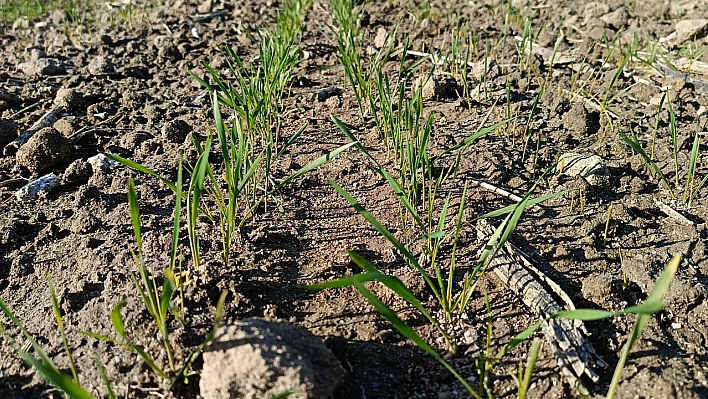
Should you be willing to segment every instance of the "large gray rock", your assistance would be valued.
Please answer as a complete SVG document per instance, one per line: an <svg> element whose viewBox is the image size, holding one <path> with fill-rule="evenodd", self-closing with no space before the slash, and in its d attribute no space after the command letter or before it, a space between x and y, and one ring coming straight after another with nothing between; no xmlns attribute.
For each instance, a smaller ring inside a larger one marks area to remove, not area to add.
<svg viewBox="0 0 708 399"><path fill-rule="evenodd" d="M344 370L333 355L320 340L303 327L269 321L259 318L249 318L227 326L220 327L212 343L203 354L204 366L201 374L200 385L201 396L205 399L221 399L234 398L253 399L268 398L290 390L294 391L289 399L324 399L330 397L344 376Z"/></svg>

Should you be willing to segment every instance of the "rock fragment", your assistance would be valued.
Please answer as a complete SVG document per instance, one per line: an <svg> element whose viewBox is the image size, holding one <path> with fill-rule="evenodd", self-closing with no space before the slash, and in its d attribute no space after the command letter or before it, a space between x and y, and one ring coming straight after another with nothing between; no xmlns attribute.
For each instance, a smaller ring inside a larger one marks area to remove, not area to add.
<svg viewBox="0 0 708 399"><path fill-rule="evenodd" d="M53 128L49 127L41 130L34 135L17 151L16 158L16 163L20 166L28 170L33 174L38 174L46 171L68 160L73 147L69 141Z"/></svg>
<svg viewBox="0 0 708 399"><path fill-rule="evenodd" d="M570 177L579 176L585 179L590 185L597 186L607 185L609 182L609 172L602 158L596 155L572 153L565 153L560 156L558 164L556 167L556 172Z"/></svg>
<svg viewBox="0 0 708 399"><path fill-rule="evenodd" d="M381 48L385 45L387 37L388 37L386 29L382 27L378 27L376 35L374 38L373 43L376 48Z"/></svg>
<svg viewBox="0 0 708 399"><path fill-rule="evenodd" d="M687 41L702 38L708 34L708 19L696 19L692 20L684 20L677 22L675 30L676 36L672 41L677 45L681 44Z"/></svg>
<svg viewBox="0 0 708 399"><path fill-rule="evenodd" d="M56 186L58 182L58 178L54 173L50 173L35 180L24 186L18 190L15 194L16 198L21 201L25 201L32 200L37 198L41 192L46 191Z"/></svg>
<svg viewBox="0 0 708 399"><path fill-rule="evenodd" d="M430 79L420 77L416 80L413 85L414 89L418 89L422 83L423 85L421 95L423 100L426 101L438 98L445 97L445 89L437 79L433 77L428 78Z"/></svg>
<svg viewBox="0 0 708 399"><path fill-rule="evenodd" d="M252 399L273 397L294 388L295 392L288 398L293 399L324 399L330 397L344 376L344 370L335 357L320 340L303 327L282 323L272 322L259 318L249 318L227 326L220 327L213 342L203 355L204 363L200 383L200 394L205 399L220 399L233 398Z"/></svg>

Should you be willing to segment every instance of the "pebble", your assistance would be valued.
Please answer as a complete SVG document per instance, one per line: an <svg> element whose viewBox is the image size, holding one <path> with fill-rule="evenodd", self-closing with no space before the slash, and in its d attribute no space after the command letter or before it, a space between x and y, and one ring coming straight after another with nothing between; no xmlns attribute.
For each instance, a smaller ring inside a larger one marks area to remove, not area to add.
<svg viewBox="0 0 708 399"><path fill-rule="evenodd" d="M556 172L570 177L579 176L583 177L590 185L597 186L609 184L609 172L602 158L596 155L571 153L565 153L560 156L558 164L556 167Z"/></svg>
<svg viewBox="0 0 708 399"><path fill-rule="evenodd" d="M36 199L42 191L46 191L56 186L58 182L58 178L54 173L50 173L35 180L24 186L18 190L15 194L16 198L21 201L26 201Z"/></svg>

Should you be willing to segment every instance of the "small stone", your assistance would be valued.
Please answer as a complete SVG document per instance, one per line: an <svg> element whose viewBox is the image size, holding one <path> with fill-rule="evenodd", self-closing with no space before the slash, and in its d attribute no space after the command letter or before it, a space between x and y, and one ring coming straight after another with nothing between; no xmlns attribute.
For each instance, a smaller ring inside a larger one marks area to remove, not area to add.
<svg viewBox="0 0 708 399"><path fill-rule="evenodd" d="M203 354L203 366L200 382L200 394L205 399L220 399L233 398L252 399L273 397L294 388L290 399L328 399L343 379L344 371L339 362L319 338L314 336L304 327L268 321L260 318L249 318L230 325L220 326L214 340Z"/></svg>
<svg viewBox="0 0 708 399"><path fill-rule="evenodd" d="M34 77L44 75L55 75L64 74L66 70L62 62L49 58L39 58L41 59L31 60L17 65L18 70L22 71L27 76Z"/></svg>
<svg viewBox="0 0 708 399"><path fill-rule="evenodd" d="M64 25L63 24L66 19L67 15L66 10L62 9L58 9L51 13L51 18L53 25L58 26Z"/></svg>
<svg viewBox="0 0 708 399"><path fill-rule="evenodd" d="M381 27L380 26L377 30L376 36L375 37L373 43L376 48L381 48L385 45L387 37L387 32L385 28Z"/></svg>
<svg viewBox="0 0 708 399"><path fill-rule="evenodd" d="M197 7L197 11L200 13L205 14L211 12L213 7L213 0L205 0Z"/></svg>
<svg viewBox="0 0 708 399"><path fill-rule="evenodd" d="M675 34L671 41L674 45L678 46L687 41L702 38L708 34L708 19L696 19L694 20L683 20L676 23Z"/></svg>
<svg viewBox="0 0 708 399"><path fill-rule="evenodd" d="M23 18L19 18L14 22L12 26L13 30L17 31L18 30L23 30L28 28L29 27L29 23L27 19Z"/></svg>
<svg viewBox="0 0 708 399"><path fill-rule="evenodd" d="M58 182L57 176L53 173L43 176L36 180L31 182L25 186L19 189L15 194L16 198L21 201L33 200L37 198L41 192L47 191L56 186Z"/></svg>
<svg viewBox="0 0 708 399"><path fill-rule="evenodd" d="M92 157L91 157L86 160L86 164L91 166L93 173L98 173L110 170L113 167L117 166L119 163L103 154L98 154Z"/></svg>
<svg viewBox="0 0 708 399"><path fill-rule="evenodd" d="M18 127L16 123L10 120L0 118L0 149L4 148L7 144L13 141L18 135Z"/></svg>
<svg viewBox="0 0 708 399"><path fill-rule="evenodd" d="M38 174L47 171L69 159L73 147L70 142L52 127L48 127L41 130L35 134L23 145L18 150L16 156L16 161L19 166L28 170L33 174Z"/></svg>
<svg viewBox="0 0 708 399"><path fill-rule="evenodd" d="M91 75L101 75L112 72L113 68L112 62L108 58L99 55L91 60L88 66L88 70Z"/></svg>
<svg viewBox="0 0 708 399"><path fill-rule="evenodd" d="M337 94L338 90L336 87L332 86L328 86L320 90L316 93L317 100L320 101L324 101L333 96Z"/></svg>
<svg viewBox="0 0 708 399"><path fill-rule="evenodd" d="M425 82L421 92L422 99L426 101L434 99L443 97L445 96L445 92L444 88L436 78L432 77L428 79L424 78L420 78L415 81L413 86L416 91L424 81Z"/></svg>
<svg viewBox="0 0 708 399"><path fill-rule="evenodd" d="M470 76L476 80L480 82L484 80L485 81L496 78L499 74L500 68L494 59L490 59L488 60L471 63L470 68Z"/></svg>
<svg viewBox="0 0 708 399"><path fill-rule="evenodd" d="M27 49L28 59L32 61L35 61L39 59L46 58L47 58L47 54L41 48L37 47L31 47Z"/></svg>
<svg viewBox="0 0 708 399"><path fill-rule="evenodd" d="M162 128L162 135L163 139L173 143L183 143L188 135L192 132L192 127L186 122L180 119L176 119L165 123Z"/></svg>
<svg viewBox="0 0 708 399"><path fill-rule="evenodd" d="M594 186L605 185L609 183L609 172L604 162L601 157L594 155L571 153L566 153L561 155L558 163L556 167L556 172L570 177L579 176L585 179L589 184Z"/></svg>

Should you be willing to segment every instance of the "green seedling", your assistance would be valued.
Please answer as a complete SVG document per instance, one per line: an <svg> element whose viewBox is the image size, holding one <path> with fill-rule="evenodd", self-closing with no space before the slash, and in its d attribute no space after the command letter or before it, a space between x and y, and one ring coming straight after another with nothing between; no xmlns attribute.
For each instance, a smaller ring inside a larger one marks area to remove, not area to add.
<svg viewBox="0 0 708 399"><path fill-rule="evenodd" d="M607 214L607 218L606 220L605 227L603 235L603 245L607 245L607 236L611 219L612 215L613 204L610 204Z"/></svg>
<svg viewBox="0 0 708 399"><path fill-rule="evenodd" d="M218 329L223 322L225 315L224 307L228 291L223 291L220 296L217 302L216 307L213 327L207 335L202 343L187 356L183 365L174 377L170 386L171 390L176 383L181 381L187 384L190 376L197 374L197 373L191 370L194 363L198 358L211 343L215 336Z"/></svg>
<svg viewBox="0 0 708 399"><path fill-rule="evenodd" d="M169 268L165 274L162 287L158 286L154 270L149 270L144 257L138 202L133 180L129 178L128 185L128 198L134 235L137 247L135 251L129 246L130 251L133 257L137 271L137 277L135 272L129 272L132 281L141 298L144 305L160 333L168 359L170 370L175 372L174 354L169 338L169 332L167 320L170 312L178 313L171 301L176 285L172 272ZM111 321L115 330L119 337L118 339L90 332L84 332L87 336L107 341L122 346L139 355L150 368L166 380L168 375L145 350L130 339L125 330L121 310L127 306L127 301L121 301L113 309L111 313ZM175 260L171 260L172 265ZM176 255L173 251L172 256Z"/></svg>
<svg viewBox="0 0 708 399"><path fill-rule="evenodd" d="M81 385L72 353L69 346L58 300L52 279L48 276L51 303L56 322L61 336L64 349L69 361L72 376L62 373L20 321L0 297L0 309L21 332L26 342L30 344L35 354L33 354L23 348L9 333L4 324L0 322L0 332L13 349L29 366L33 368L49 383L72 399L95 399L92 395ZM117 398L105 373L105 368L96 356L96 363L110 399Z"/></svg>
<svg viewBox="0 0 708 399"><path fill-rule="evenodd" d="M367 282L376 281L381 282L424 314L429 321L440 328L434 318L430 315L422 304L415 296L398 278L381 273L378 269L355 252L347 251L353 262L363 269L365 273L339 279L331 282L302 287L313 290L354 286L372 305L382 315L403 335L440 362L475 398L480 398L465 379L439 354L417 334L414 330L398 317L399 316L366 288L363 284Z"/></svg>
<svg viewBox="0 0 708 399"><path fill-rule="evenodd" d="M56 387L70 397L76 399L95 399L83 387L70 376L62 373L32 336L1 298L0 300L0 309L11 321L16 326L20 329L26 341L30 343L35 353L35 354L30 353L22 348L8 332L3 323L0 323L0 332L18 355L30 366L39 372L42 377L49 383Z"/></svg>
<svg viewBox="0 0 708 399"><path fill-rule="evenodd" d="M649 170L653 169L656 174L660 176L666 187L669 191L673 199L677 198L676 197L669 183L668 179L659 167L654 161L644 150L636 138L637 137L633 133L634 139L631 139L621 132L618 132L619 135L625 143L642 156Z"/></svg>
<svg viewBox="0 0 708 399"><path fill-rule="evenodd" d="M677 127L675 115L673 109L672 102L669 100L668 107L670 122L670 128L671 138L673 146L673 156L675 168L675 176L676 186L679 187L679 177L678 154L678 142Z"/></svg>
<svg viewBox="0 0 708 399"><path fill-rule="evenodd" d="M696 180L695 175L698 162L699 154L701 127L700 116L697 121L697 127L693 143L691 152L689 157L689 161L686 184L684 192L684 203L686 203L690 206L699 190L703 187L708 180L708 174L697 185L695 184Z"/></svg>
<svg viewBox="0 0 708 399"><path fill-rule="evenodd" d="M655 123L652 135L651 155L650 159L654 159L655 153L656 136L658 129L660 120L660 116L666 96L666 91L662 95L658 108L656 116Z"/></svg>
<svg viewBox="0 0 708 399"><path fill-rule="evenodd" d="M50 295L53 311L62 340L63 346L68 359L73 378L77 385L81 385L79 379L76 367L76 365L69 346L59 305L54 284L50 276L47 275L50 289Z"/></svg>
<svg viewBox="0 0 708 399"><path fill-rule="evenodd" d="M541 342L538 338L534 338L528 356L527 362L525 368L521 363L519 366L519 371L517 383L518 387L518 393L517 397L520 399L526 398L531 382L532 376L538 356L539 351L541 346Z"/></svg>
<svg viewBox="0 0 708 399"><path fill-rule="evenodd" d="M622 373L632 349L652 315L664 309L665 305L663 298L681 262L681 255L677 254L673 256L665 268L648 297L643 303L616 312L599 309L580 309L558 312L549 318L559 318L572 319L584 321L593 321L620 316L637 315L637 318L617 364L607 394L607 399L613 399L618 388ZM541 326L542 322L538 322L521 333L504 348L497 357L500 358L512 348L530 337Z"/></svg>

